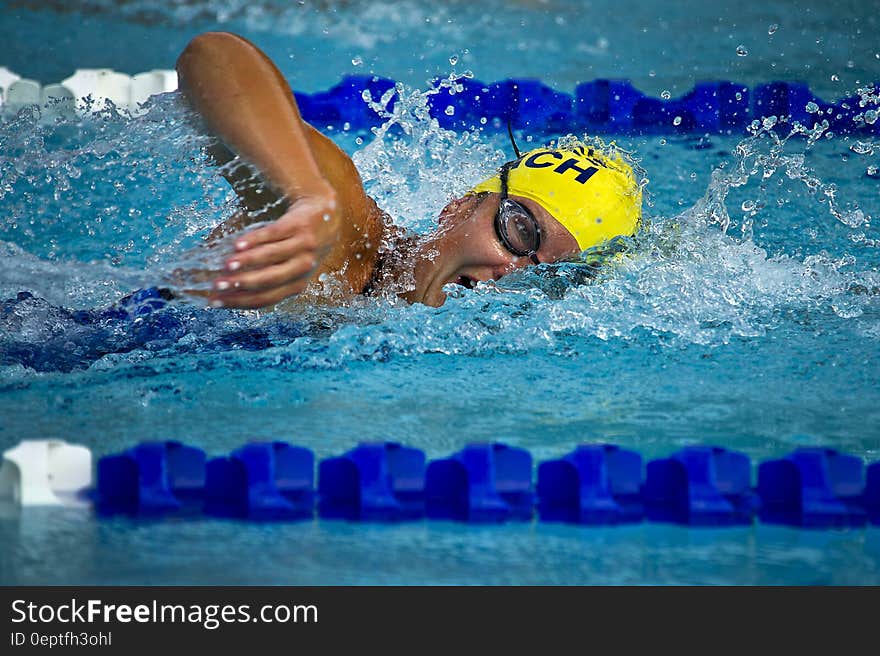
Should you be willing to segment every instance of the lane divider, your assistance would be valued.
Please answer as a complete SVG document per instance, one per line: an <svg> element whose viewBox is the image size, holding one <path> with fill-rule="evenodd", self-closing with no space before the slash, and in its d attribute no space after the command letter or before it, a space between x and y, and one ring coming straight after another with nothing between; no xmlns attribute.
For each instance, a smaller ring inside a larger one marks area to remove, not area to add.
<svg viewBox="0 0 880 656"><path fill-rule="evenodd" d="M866 85L861 94L830 101L819 99L804 82L775 81L751 87L725 80L699 82L683 96L674 99L664 92L660 98L647 96L625 79L598 79L578 84L573 94L562 93L534 79L510 79L489 83L462 77L429 97L429 111L442 127L455 130L481 128L492 131L505 130L509 120L513 127L539 134L579 131L622 134L743 134L753 121L775 116L778 121L796 121L810 128L827 120L828 129L838 133L880 134L878 84ZM177 72L157 69L132 76L109 69L77 69L74 74L59 83L43 86L0 66L0 102L9 112L33 105L42 105L48 112L67 113L103 109L107 100L135 115L143 112L143 105L151 96L177 90ZM382 124L383 120L367 103L388 99L386 107L390 112L399 91L394 80L375 76L348 75L330 89L313 94L294 92L304 119L321 128L362 131Z"/></svg>
<svg viewBox="0 0 880 656"><path fill-rule="evenodd" d="M92 453L87 447L69 444L62 440L26 440L5 451L0 466L0 498L21 506L76 506L88 503L81 493L92 486Z"/></svg>
<svg viewBox="0 0 880 656"><path fill-rule="evenodd" d="M745 454L721 447L688 447L644 464L639 453L608 444L581 445L563 457L538 463L536 484L532 456L524 449L499 443L474 443L447 457L428 462L423 451L392 442L367 442L316 465L312 451L280 441L248 443L225 456L208 459L203 450L174 441L146 442L98 460L96 484L92 485L92 457L88 448L55 440L28 440L5 452L0 470L0 498L22 506L92 504L98 516L213 516L265 521L314 518L391 522L428 518L477 523L533 520L593 525L654 521L697 526L733 526L761 522L813 528L880 526L880 461L866 466L861 458L826 448L800 448L781 458L758 463L756 485L752 484L752 463Z"/></svg>

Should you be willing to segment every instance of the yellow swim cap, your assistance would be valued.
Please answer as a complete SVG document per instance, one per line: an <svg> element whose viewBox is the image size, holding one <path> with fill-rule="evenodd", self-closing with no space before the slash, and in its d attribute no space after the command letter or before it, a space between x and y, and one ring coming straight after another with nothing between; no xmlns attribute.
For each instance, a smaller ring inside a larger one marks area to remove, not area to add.
<svg viewBox="0 0 880 656"><path fill-rule="evenodd" d="M581 250L586 250L618 236L630 236L636 232L641 216L642 193L631 168L619 155L611 157L585 144L562 148L539 148L523 154L508 171L508 194L525 197L539 203L574 236ZM501 192L501 177L497 174L473 187L470 193Z"/></svg>

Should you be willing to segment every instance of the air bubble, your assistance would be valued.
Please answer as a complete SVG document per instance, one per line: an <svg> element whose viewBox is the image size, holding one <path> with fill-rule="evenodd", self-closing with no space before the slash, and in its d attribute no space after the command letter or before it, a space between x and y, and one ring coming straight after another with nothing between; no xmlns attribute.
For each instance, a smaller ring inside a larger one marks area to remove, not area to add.
<svg viewBox="0 0 880 656"><path fill-rule="evenodd" d="M362 57L358 56L355 56L351 61L352 65L355 66L359 66L363 65L363 61Z"/></svg>
<svg viewBox="0 0 880 656"><path fill-rule="evenodd" d="M748 49L743 45L741 44L737 46L736 50L736 54L741 57L746 57L749 53Z"/></svg>
<svg viewBox="0 0 880 656"><path fill-rule="evenodd" d="M835 82L839 81L839 77L835 74L832 74L830 80L831 78L831 81Z"/></svg>
<svg viewBox="0 0 880 656"><path fill-rule="evenodd" d="M487 122L487 118L485 117L481 117L480 119L480 123L481 125L485 125Z"/></svg>
<svg viewBox="0 0 880 656"><path fill-rule="evenodd" d="M768 31L768 35L773 35L779 29L779 25L774 23L769 26Z"/></svg>
<svg viewBox="0 0 880 656"><path fill-rule="evenodd" d="M455 110L454 106L450 105L449 106L448 105L444 111L444 113L448 116L453 116L455 112Z"/></svg>
<svg viewBox="0 0 880 656"><path fill-rule="evenodd" d="M458 64L459 58L457 54L455 54L449 57L449 61L450 65L454 66Z"/></svg>
<svg viewBox="0 0 880 656"><path fill-rule="evenodd" d="M667 90L663 90L660 95L663 100L669 100L671 97L671 93Z"/></svg>
<svg viewBox="0 0 880 656"><path fill-rule="evenodd" d="M820 108L819 107L816 103L811 101L805 106L806 111L809 113L813 114L818 112Z"/></svg>
<svg viewBox="0 0 880 656"><path fill-rule="evenodd" d="M682 120L681 116L676 116L673 121L673 125L676 126L680 125L682 121Z"/></svg>
<svg viewBox="0 0 880 656"><path fill-rule="evenodd" d="M747 212L751 212L755 210L756 206L755 202L751 200L747 200L742 203L741 207L742 211Z"/></svg>
<svg viewBox="0 0 880 656"><path fill-rule="evenodd" d="M864 119L865 123L870 124L874 124L877 120L878 116L878 112L875 110L867 110L864 114Z"/></svg>

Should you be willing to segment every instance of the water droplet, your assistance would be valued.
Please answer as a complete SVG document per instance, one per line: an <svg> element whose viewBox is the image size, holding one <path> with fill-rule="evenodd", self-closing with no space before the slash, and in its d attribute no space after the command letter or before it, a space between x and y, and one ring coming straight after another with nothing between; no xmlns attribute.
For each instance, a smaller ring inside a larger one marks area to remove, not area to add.
<svg viewBox="0 0 880 656"><path fill-rule="evenodd" d="M868 142L857 141L849 147L852 151L862 155L869 155L873 154L874 150L873 146Z"/></svg>
<svg viewBox="0 0 880 656"><path fill-rule="evenodd" d="M805 107L806 111L809 113L813 114L818 112L819 111L819 107L816 103L811 101Z"/></svg>
<svg viewBox="0 0 880 656"><path fill-rule="evenodd" d="M363 58L359 56L355 56L351 61L352 65L355 66L361 66L363 63Z"/></svg>
<svg viewBox="0 0 880 656"><path fill-rule="evenodd" d="M746 57L749 53L749 52L745 46L741 44L737 46L736 50L736 54L741 57Z"/></svg>
<svg viewBox="0 0 880 656"><path fill-rule="evenodd" d="M663 90L660 95L663 100L669 100L671 97L671 93L667 90Z"/></svg>
<svg viewBox="0 0 880 656"><path fill-rule="evenodd" d="M329 213L325 213L322 218L323 218L323 221L328 222L330 221L331 217Z"/></svg>
<svg viewBox="0 0 880 656"><path fill-rule="evenodd" d="M351 127L350 123L346 121L343 125L343 131L349 131Z"/></svg>
<svg viewBox="0 0 880 656"><path fill-rule="evenodd" d="M450 106L447 106L444 112L447 116L451 116L455 114L455 109L452 105L448 105Z"/></svg>
<svg viewBox="0 0 880 656"><path fill-rule="evenodd" d="M769 26L768 31L768 35L772 35L779 29L779 25L774 23Z"/></svg>
<svg viewBox="0 0 880 656"><path fill-rule="evenodd" d="M676 116L673 121L673 125L676 126L680 125L682 120L681 116Z"/></svg>
<svg viewBox="0 0 880 656"><path fill-rule="evenodd" d="M458 55L457 54L453 54L453 55L449 57L449 61L450 65L454 66L458 63L459 59Z"/></svg>

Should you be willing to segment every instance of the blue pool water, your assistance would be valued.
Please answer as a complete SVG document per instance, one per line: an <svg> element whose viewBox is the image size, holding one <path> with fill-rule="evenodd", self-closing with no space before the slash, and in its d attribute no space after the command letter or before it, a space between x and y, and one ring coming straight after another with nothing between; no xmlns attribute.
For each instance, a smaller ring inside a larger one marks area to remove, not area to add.
<svg viewBox="0 0 880 656"><path fill-rule="evenodd" d="M311 448L319 459L340 454L362 440L397 440L439 458L473 441L498 440L529 449L536 461L560 456L582 442L613 442L655 459L686 445L716 444L743 451L755 461L782 456L798 446L826 446L880 461L880 246L877 138L865 133L785 137L790 128L730 135L602 135L632 152L648 182L647 224L631 257L587 281L573 265L546 267L457 293L439 310L370 299L339 308L309 307L263 315L176 305L161 311L162 329L113 314L119 299L187 264L217 262L222 253L197 248L203 236L233 209L229 190L199 154L203 144L173 94L157 99L145 115L131 118L108 111L80 121L51 122L29 112L2 116L0 144L0 449L27 438L57 437L89 445L98 458L149 439L179 439L219 456L253 439L282 439ZM0 5L3 32L24 35L0 45L0 65L49 84L80 66L110 66L130 73L169 67L192 34L217 27L239 31L265 47L297 90L324 90L349 73L374 73L406 83L409 108L387 132L327 131L354 158L372 195L401 225L427 231L441 206L505 159L507 137L495 131L449 133L417 115L433 76L472 72L479 80L533 76L564 92L593 77L628 77L645 93L681 95L701 79L732 79L749 86L776 79L803 80L827 101L850 95L880 78L876 7L856 1L843 8L803 2L795 14L783 2L743 8L702 4L666 10L635 3L449 3L426 10L416 3L352 3L337 9L308 4L200 1L173 3L88 1L74 7L21 1ZM0 509L0 583L117 583L647 583L880 584L880 528L810 531L774 526L701 530L657 524L599 528L530 523L478 527L439 521L376 526L324 520L287 524L253 524L222 520L98 520L82 509ZM563 136L519 134L537 141Z"/></svg>

